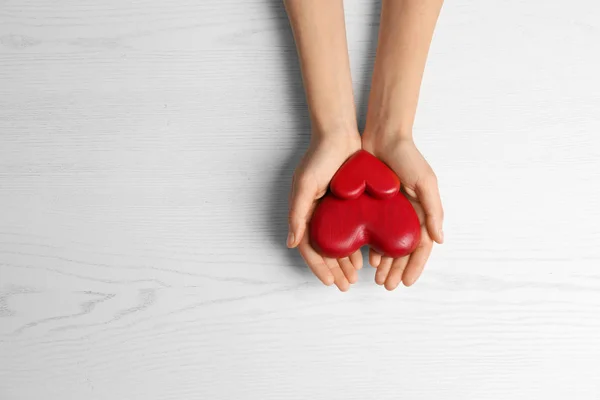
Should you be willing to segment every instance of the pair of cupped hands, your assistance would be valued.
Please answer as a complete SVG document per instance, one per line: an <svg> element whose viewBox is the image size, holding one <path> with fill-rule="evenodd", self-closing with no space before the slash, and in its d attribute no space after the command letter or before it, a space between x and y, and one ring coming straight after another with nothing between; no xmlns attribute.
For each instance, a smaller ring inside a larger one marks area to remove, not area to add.
<svg viewBox="0 0 600 400"><path fill-rule="evenodd" d="M414 284L420 276L429 257L434 242L441 244L443 240L443 210L438 188L437 178L431 167L416 147L411 135L406 136L363 133L362 137L356 132L323 135L313 131L309 148L294 173L289 202L289 232L287 240L288 247L298 249L305 262L316 276L327 286L334 284L342 291L347 291L358 279L357 271L364 265L360 249L348 257L338 259L321 256L311 245L308 227L312 214L320 198L326 194L330 181L341 165L353 154L362 148L385 162L399 177L403 191L412 204L419 218L421 225L421 241L413 253L405 257L395 258L387 257L370 248L369 255L369 263L376 268L375 282L389 290L394 290L402 282L406 287Z"/></svg>

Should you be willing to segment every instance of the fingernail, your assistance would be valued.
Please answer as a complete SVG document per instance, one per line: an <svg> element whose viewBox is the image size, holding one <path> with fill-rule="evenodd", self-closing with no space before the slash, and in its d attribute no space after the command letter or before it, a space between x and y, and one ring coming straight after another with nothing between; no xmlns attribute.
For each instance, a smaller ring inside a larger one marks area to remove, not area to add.
<svg viewBox="0 0 600 400"><path fill-rule="evenodd" d="M292 247L295 241L295 237L294 233L290 231L288 234L287 241L287 245L288 247Z"/></svg>

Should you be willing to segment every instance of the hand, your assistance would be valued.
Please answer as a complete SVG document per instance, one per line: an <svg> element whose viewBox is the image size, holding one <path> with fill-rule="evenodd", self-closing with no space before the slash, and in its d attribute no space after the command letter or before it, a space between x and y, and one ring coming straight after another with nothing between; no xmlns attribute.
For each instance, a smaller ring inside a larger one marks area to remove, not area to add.
<svg viewBox="0 0 600 400"><path fill-rule="evenodd" d="M333 176L338 169L352 154L360 149L360 137L357 132L350 135L346 134L335 136L313 135L309 148L301 161L294 174L290 196L289 231L287 242L288 247L292 248L297 247L301 255L314 274L326 285L336 284L340 291L347 291L352 283L357 281L357 270L362 268L362 256L359 250L348 257L337 259L324 257L317 253L311 246L307 227L318 200L325 195L329 184Z"/></svg>
<svg viewBox="0 0 600 400"><path fill-rule="evenodd" d="M374 136L367 133L363 136L363 148L378 157L394 170L400 179L403 191L411 202L421 222L421 240L415 251L407 256L394 259L390 257L383 256L371 249L369 257L370 264L377 268L375 279L377 284L384 285L387 290L394 290L401 282L406 286L410 286L415 283L421 274L432 249L434 241L440 244L443 242L443 211L436 176L430 166L416 147L411 138Z"/></svg>

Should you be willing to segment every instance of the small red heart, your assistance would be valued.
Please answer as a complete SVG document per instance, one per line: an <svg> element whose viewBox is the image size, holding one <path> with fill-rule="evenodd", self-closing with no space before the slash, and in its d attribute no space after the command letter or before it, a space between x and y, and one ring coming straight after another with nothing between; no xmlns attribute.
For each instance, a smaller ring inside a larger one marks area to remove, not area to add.
<svg viewBox="0 0 600 400"><path fill-rule="evenodd" d="M365 150L360 150L349 158L340 168L334 176L330 184L330 190L336 196L342 199L356 199L363 194L365 190L373 197L381 199L390 198L399 192L400 186L399 178L395 174L387 165Z"/></svg>
<svg viewBox="0 0 600 400"><path fill-rule="evenodd" d="M339 258L347 257L364 245L369 245L382 254L392 257L400 257L408 255L414 251L420 240L421 229L418 217L408 199L401 193L387 199L376 199L365 193L357 199L343 200L328 193L321 201L313 214L310 225L310 236L313 247L324 256Z"/></svg>

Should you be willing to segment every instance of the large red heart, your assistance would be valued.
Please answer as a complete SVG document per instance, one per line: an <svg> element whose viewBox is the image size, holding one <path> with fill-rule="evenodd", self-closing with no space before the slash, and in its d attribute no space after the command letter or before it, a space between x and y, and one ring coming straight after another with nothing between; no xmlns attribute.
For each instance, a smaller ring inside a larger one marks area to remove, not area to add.
<svg viewBox="0 0 600 400"><path fill-rule="evenodd" d="M420 225L419 220L411 204L403 194L399 193L390 199L377 199L365 194L356 199L346 200L339 199L334 196L326 195L319 204L312 217L310 227L310 237L314 248L324 256L339 258L347 257L364 245L369 245L382 254L392 257L400 257L413 253L420 240Z"/></svg>
<svg viewBox="0 0 600 400"><path fill-rule="evenodd" d="M330 184L330 190L336 196L343 199L355 199L362 195L365 190L372 196L381 199L390 198L397 194L400 188L400 181L393 171L385 164L367 151L360 150L349 158L340 168L334 176Z"/></svg>
<svg viewBox="0 0 600 400"><path fill-rule="evenodd" d="M337 183L343 183L337 187L337 193L333 193L333 179L329 191L320 202L314 212L310 224L310 236L313 247L324 256L339 258L348 256L364 245L369 245L382 254L392 257L401 257L412 253L419 243L421 231L419 219L408 199L399 190L399 178L382 162L368 153L361 151L349 159L338 171L334 177ZM398 182L395 192L390 191L390 182ZM358 172L362 175L360 179L350 175ZM349 163L356 163L353 168L346 168ZM361 157L360 162L355 161L357 157ZM389 180L390 173L394 179ZM357 165L364 166L357 169ZM374 185L369 183L378 182Z"/></svg>

